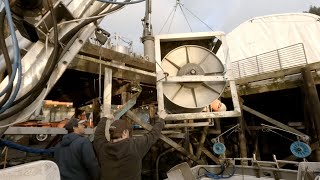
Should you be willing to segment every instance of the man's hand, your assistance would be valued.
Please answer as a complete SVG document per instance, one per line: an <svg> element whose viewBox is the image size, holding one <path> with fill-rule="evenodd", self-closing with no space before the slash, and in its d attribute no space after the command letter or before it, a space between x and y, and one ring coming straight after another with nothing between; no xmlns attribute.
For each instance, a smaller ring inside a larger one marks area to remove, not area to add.
<svg viewBox="0 0 320 180"><path fill-rule="evenodd" d="M163 111L158 112L158 114L159 118L164 119L166 118L168 114L163 110Z"/></svg>
<svg viewBox="0 0 320 180"><path fill-rule="evenodd" d="M114 118L113 114L107 114L106 116L107 120L114 120Z"/></svg>

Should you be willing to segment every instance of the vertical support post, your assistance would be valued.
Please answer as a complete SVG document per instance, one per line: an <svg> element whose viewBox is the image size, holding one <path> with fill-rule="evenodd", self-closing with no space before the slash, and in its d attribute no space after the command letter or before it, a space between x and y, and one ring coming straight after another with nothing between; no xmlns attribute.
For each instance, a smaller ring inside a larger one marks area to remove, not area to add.
<svg viewBox="0 0 320 180"><path fill-rule="evenodd" d="M152 105L149 105L149 110L150 124L153 125L154 125L155 121L156 109L154 104L150 104Z"/></svg>
<svg viewBox="0 0 320 180"><path fill-rule="evenodd" d="M312 74L309 67L306 67L302 69L302 75L304 83L305 93L310 106L309 110L309 114L310 114L312 118L310 119L313 119L317 137L318 142L319 141L320 135L320 103L317 91ZM316 152L320 151L320 150L319 146L316 150ZM320 161L319 157L316 161Z"/></svg>
<svg viewBox="0 0 320 180"><path fill-rule="evenodd" d="M238 122L240 126L239 135L239 139L240 153L240 157L242 158L246 158L247 156L247 151L246 140L244 128L245 124L244 126L244 120L242 116L238 117ZM246 161L241 161L242 166L243 165L247 165L249 163ZM241 102L241 106L243 103L244 102Z"/></svg>
<svg viewBox="0 0 320 180"><path fill-rule="evenodd" d="M251 132L254 134L251 134L255 137L254 140L254 153L256 157L257 160L261 160L259 146L259 141L258 136L256 131Z"/></svg>
<svg viewBox="0 0 320 180"><path fill-rule="evenodd" d="M107 117L111 115L111 107L112 89L112 69L108 68L105 68L104 85L103 103L103 108L102 113L103 113L102 117ZM106 124L105 131L105 135L107 140L110 141L110 137L109 130L111 123L111 121L107 121Z"/></svg>
<svg viewBox="0 0 320 180"><path fill-rule="evenodd" d="M158 108L158 112L160 112L165 111L164 104L163 86L163 83L161 81L157 81L162 78L163 78L163 73L162 69L160 65L161 65L161 60L160 43L160 39L155 39L155 45L156 49L155 54L156 65L156 69L157 83L156 81L157 93Z"/></svg>
<svg viewBox="0 0 320 180"><path fill-rule="evenodd" d="M310 110L310 115L314 117L313 119L314 121L316 132L319 141L320 135L320 103L316 87L313 79L312 74L309 67L306 67L302 69L302 74L304 82L305 93L309 103L310 103L310 107L309 112Z"/></svg>
<svg viewBox="0 0 320 180"><path fill-rule="evenodd" d="M100 105L99 98L95 98L94 100L93 98L93 121L92 119L93 123L94 128L98 123L100 119L101 108Z"/></svg>
<svg viewBox="0 0 320 180"><path fill-rule="evenodd" d="M234 110L240 112L241 114L241 112L238 95L237 92L236 85L232 70L232 64L229 55L229 49L227 44L226 37L225 36L221 36L224 53L225 57L226 69L226 74L225 76L229 82L231 93L232 100L233 102Z"/></svg>
<svg viewBox="0 0 320 180"><path fill-rule="evenodd" d="M199 144L198 149L197 147L196 155L197 159L200 159L201 154L203 146L204 143L206 138L208 129L210 127L206 126L204 127L203 128L203 129Z"/></svg>
<svg viewBox="0 0 320 180"><path fill-rule="evenodd" d="M203 146L207 136L207 131L208 133L209 126L205 126L204 128L203 126L203 130L200 138L199 144L197 148L196 155L197 158L200 159ZM210 112L209 107L208 105L206 108L206 112ZM210 120L212 119L208 119L208 122L212 121Z"/></svg>
<svg viewBox="0 0 320 180"><path fill-rule="evenodd" d="M145 16L143 20L143 25L144 29L143 31L143 35L141 39L143 44L144 44L144 55L149 61L154 62L155 62L155 48L154 39L151 22L151 15L152 11L151 0L146 0L146 7Z"/></svg>

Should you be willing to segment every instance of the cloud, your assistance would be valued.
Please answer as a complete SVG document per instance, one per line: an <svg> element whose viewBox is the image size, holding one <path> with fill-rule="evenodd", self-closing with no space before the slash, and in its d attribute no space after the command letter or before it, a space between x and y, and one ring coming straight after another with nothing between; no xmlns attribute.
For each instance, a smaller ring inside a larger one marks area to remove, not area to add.
<svg viewBox="0 0 320 180"><path fill-rule="evenodd" d="M317 0L226 0L199 0L195 1L187 0L179 0L186 8L182 8L188 20L193 31L209 31L211 30L190 13L187 11L189 10L208 25L214 30L229 32L234 28L243 22L253 17L273 14L293 12L302 12L308 10L311 4L312 5L320 6L320 2ZM138 4L130 5L119 11L107 17L102 21L101 26L112 34L116 33L133 41L134 51L143 54L143 46L140 40L143 29L141 20L144 16L145 10L145 3L140 3ZM176 0L153 0L152 6L153 4L152 21L154 34L158 34L176 3ZM179 7L177 9L169 33L186 33L191 31ZM171 17L168 22L164 27L162 33L167 33L170 25Z"/></svg>

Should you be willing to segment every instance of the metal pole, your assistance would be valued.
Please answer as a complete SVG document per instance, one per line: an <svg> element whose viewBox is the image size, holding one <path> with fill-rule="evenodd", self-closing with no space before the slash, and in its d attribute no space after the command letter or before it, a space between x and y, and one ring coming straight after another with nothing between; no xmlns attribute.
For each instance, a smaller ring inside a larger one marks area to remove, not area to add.
<svg viewBox="0 0 320 180"><path fill-rule="evenodd" d="M146 3L146 10L144 19L142 19L143 23L143 35L141 39L141 40L144 45L144 55L149 61L154 62L155 62L155 48L153 32L152 30L151 17L152 8L151 3L152 0L147 0Z"/></svg>
<svg viewBox="0 0 320 180"><path fill-rule="evenodd" d="M105 68L104 85L103 103L103 111L102 109L103 114L102 117L108 117L110 114L111 116L111 107L112 89L112 69L108 68ZM111 122L110 121L106 121L105 134L107 140L110 140L109 128L111 124Z"/></svg>

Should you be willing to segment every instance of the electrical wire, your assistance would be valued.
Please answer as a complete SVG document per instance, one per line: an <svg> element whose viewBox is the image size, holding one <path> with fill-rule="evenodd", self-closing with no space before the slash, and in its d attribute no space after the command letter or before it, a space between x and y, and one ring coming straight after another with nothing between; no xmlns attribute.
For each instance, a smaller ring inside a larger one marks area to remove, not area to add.
<svg viewBox="0 0 320 180"><path fill-rule="evenodd" d="M135 4L140 3L144 1L146 0L140 0L129 2L124 2L126 1L122 2L119 2L107 0L98 0L98 1L106 3L115 4L124 5Z"/></svg>
<svg viewBox="0 0 320 180"><path fill-rule="evenodd" d="M8 0L4 0L6 15L10 32L11 32L11 37L14 49L14 53L13 68L12 75L9 80L8 84L6 86L0 93L0 97L4 95L13 84L14 79L16 75L17 70L19 65L20 59L20 52L18 43L17 38L15 32L13 21L11 13L9 1Z"/></svg>

